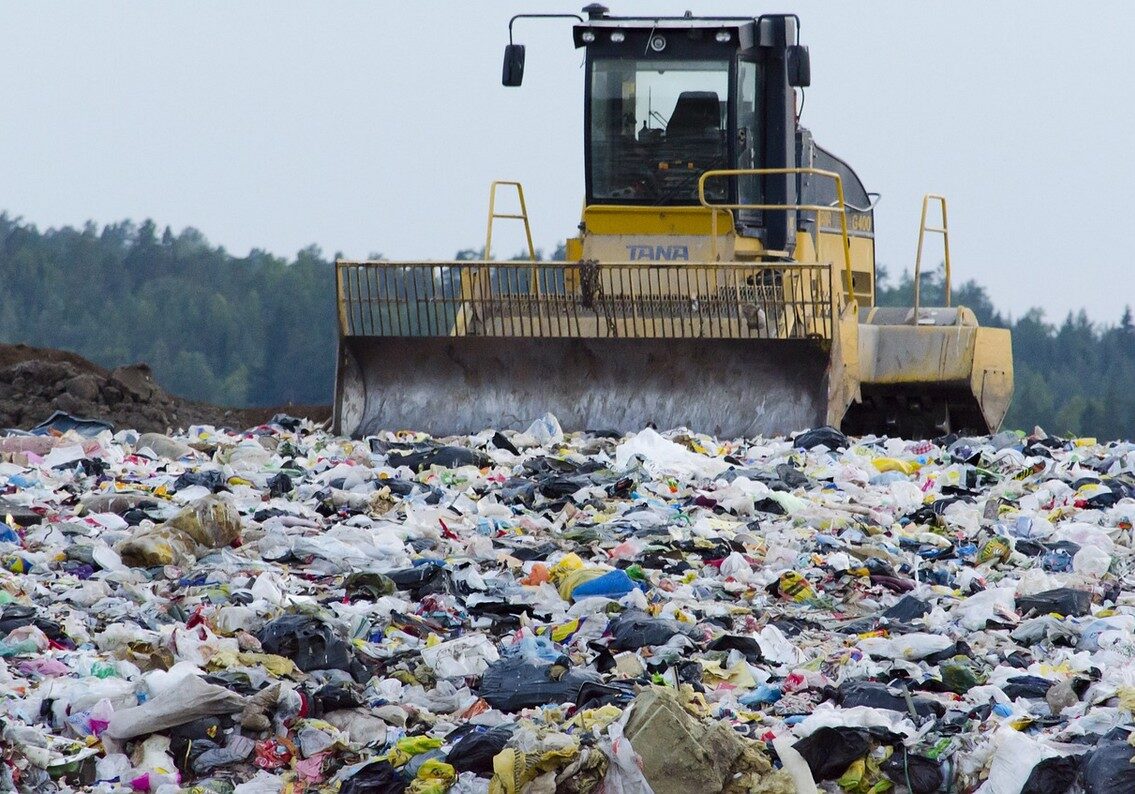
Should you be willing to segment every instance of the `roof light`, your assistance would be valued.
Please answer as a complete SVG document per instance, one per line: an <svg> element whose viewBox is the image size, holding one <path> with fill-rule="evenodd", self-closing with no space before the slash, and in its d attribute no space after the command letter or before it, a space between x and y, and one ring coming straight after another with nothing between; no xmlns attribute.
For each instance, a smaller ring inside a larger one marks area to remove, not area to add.
<svg viewBox="0 0 1135 794"><path fill-rule="evenodd" d="M722 30L717 32L715 36L715 40L720 43L726 43L730 41L732 37L730 31Z"/></svg>
<svg viewBox="0 0 1135 794"><path fill-rule="evenodd" d="M610 38L611 42L616 43L622 43L625 39L625 33L622 31L615 31L610 34Z"/></svg>
<svg viewBox="0 0 1135 794"><path fill-rule="evenodd" d="M661 52L666 48L667 44L666 38L661 35L655 35L650 39L649 44L650 48L655 52Z"/></svg>
<svg viewBox="0 0 1135 794"><path fill-rule="evenodd" d="M585 43L590 43L594 42L596 37L594 32L590 30L584 30L581 35L581 40Z"/></svg>

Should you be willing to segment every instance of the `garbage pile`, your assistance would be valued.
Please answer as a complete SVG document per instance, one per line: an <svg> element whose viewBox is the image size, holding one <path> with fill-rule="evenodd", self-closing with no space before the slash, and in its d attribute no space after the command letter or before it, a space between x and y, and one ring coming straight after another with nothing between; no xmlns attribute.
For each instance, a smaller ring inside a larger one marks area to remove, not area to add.
<svg viewBox="0 0 1135 794"><path fill-rule="evenodd" d="M97 417L96 422L158 433L169 427L184 427L194 423L233 424L254 424L265 420L279 410L275 409L233 409L182 399L163 390L156 381L148 365L139 363L106 370L74 353L59 350L0 344L0 433L7 428L34 429L55 428L55 417ZM328 409L309 406L303 409L312 419L325 417Z"/></svg>
<svg viewBox="0 0 1135 794"><path fill-rule="evenodd" d="M1135 511L1135 444L1005 433L991 438L946 437L932 441L846 437L827 427L783 439L720 440L690 432L566 433L547 415L523 432L490 430L458 439L392 432L358 442L334 436L305 421L283 416L241 434L202 425L176 436L84 427L46 436L0 435L0 791L267 792L569 792L855 792L1130 792L1135 788L1135 601L1130 582Z"/></svg>

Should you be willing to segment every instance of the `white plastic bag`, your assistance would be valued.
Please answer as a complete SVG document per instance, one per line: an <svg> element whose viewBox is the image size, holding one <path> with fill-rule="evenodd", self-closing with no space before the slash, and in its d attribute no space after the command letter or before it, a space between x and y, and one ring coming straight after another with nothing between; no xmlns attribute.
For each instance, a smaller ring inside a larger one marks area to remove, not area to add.
<svg viewBox="0 0 1135 794"><path fill-rule="evenodd" d="M784 734L775 737L772 744L782 762L783 768L792 778L798 794L818 794L818 790L806 761L793 746L795 740L791 735Z"/></svg>
<svg viewBox="0 0 1135 794"><path fill-rule="evenodd" d="M564 434L558 419L553 414L549 412L532 422L525 432L534 439L542 446L548 446L561 443L564 439Z"/></svg>
<svg viewBox="0 0 1135 794"><path fill-rule="evenodd" d="M1015 606L1015 591L1010 586L985 590L964 599L953 608L952 615L964 628L973 631L984 629L988 621L1013 613Z"/></svg>
<svg viewBox="0 0 1135 794"><path fill-rule="evenodd" d="M494 644L483 635L466 635L422 650L421 655L424 662L441 679L456 678L483 674L490 663L499 660L499 654Z"/></svg>
<svg viewBox="0 0 1135 794"><path fill-rule="evenodd" d="M1109 570L1111 563L1111 555L1102 549L1095 546L1088 545L1080 549L1073 558L1073 570L1077 573L1093 576L1101 576Z"/></svg>
<svg viewBox="0 0 1135 794"><path fill-rule="evenodd" d="M653 794L653 790L646 779L641 766L641 761L635 752L629 739L624 736L621 722L615 722L608 727L609 745L603 742L603 748L609 759L609 765L607 773L598 789L596 794Z"/></svg>
<svg viewBox="0 0 1135 794"><path fill-rule="evenodd" d="M644 465L647 470L656 474L669 474L687 478L700 477L707 478L715 476L729 468L729 464L723 460L701 455L665 438L652 429L643 430L617 447L615 455L615 468L622 470L629 468L634 457L640 454L645 460Z"/></svg>
<svg viewBox="0 0 1135 794"><path fill-rule="evenodd" d="M941 634L920 633L916 632L887 638L881 637L870 637L859 640L859 647L871 656L892 659L918 660L948 648L954 643L949 637Z"/></svg>
<svg viewBox="0 0 1135 794"><path fill-rule="evenodd" d="M977 790L982 794L1019 794L1036 764L1049 757L1057 755L1055 751L1043 745L1020 732L1004 726L994 736L993 741L995 745L988 780Z"/></svg>

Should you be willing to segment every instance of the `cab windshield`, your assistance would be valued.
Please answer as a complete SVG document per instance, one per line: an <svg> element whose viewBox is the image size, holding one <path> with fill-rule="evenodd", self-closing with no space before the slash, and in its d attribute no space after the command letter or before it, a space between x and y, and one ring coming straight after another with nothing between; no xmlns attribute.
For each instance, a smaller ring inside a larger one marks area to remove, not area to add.
<svg viewBox="0 0 1135 794"><path fill-rule="evenodd" d="M590 171L592 200L658 204L697 204L697 182L702 171L727 168L729 61L634 59L598 59L592 62L590 119ZM724 199L724 181L707 183L707 198Z"/></svg>

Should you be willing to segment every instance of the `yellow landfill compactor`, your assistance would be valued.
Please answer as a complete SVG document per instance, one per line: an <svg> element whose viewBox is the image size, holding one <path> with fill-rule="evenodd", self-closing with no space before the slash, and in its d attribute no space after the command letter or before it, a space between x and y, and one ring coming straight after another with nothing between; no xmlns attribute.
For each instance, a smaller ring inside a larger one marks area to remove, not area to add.
<svg viewBox="0 0 1135 794"><path fill-rule="evenodd" d="M892 308L875 306L874 201L850 166L821 147L799 122L796 90L810 84L810 67L796 15L772 14L755 18L615 17L593 4L573 28L574 42L585 54L584 146L586 195L578 236L567 240L565 261L536 261L521 186L513 182L493 183L483 261L336 263L340 331L334 420L336 431L358 437L386 429L419 429L442 435L525 425L549 411L568 429L628 431L679 426L727 437L781 434L825 424L850 432L932 437L951 431L990 433L1000 426L1013 392L1010 332L979 325L970 309L949 306L949 258L945 199L927 196L919 236L916 285L925 233L938 232L945 238L947 306ZM489 261L494 219L523 220L531 261ZM504 57L503 84L520 85L524 46L509 43ZM520 210L501 213L496 200L499 187L515 190Z"/></svg>

